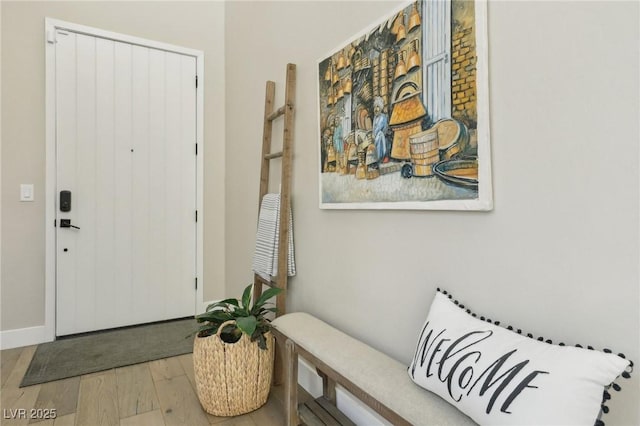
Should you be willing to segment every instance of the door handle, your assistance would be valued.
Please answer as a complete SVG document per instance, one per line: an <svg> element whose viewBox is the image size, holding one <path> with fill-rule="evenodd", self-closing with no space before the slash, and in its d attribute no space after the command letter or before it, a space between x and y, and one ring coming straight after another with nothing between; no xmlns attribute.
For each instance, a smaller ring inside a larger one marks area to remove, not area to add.
<svg viewBox="0 0 640 426"><path fill-rule="evenodd" d="M81 228L74 225L71 224L71 220L69 219L61 219L60 222L60 227L63 228L72 228L79 229Z"/></svg>

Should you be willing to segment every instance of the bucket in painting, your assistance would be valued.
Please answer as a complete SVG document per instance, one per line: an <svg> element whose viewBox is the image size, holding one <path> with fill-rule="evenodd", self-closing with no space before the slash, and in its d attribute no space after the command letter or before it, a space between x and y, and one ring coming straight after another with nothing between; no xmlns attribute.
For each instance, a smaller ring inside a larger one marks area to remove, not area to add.
<svg viewBox="0 0 640 426"><path fill-rule="evenodd" d="M433 127L433 128L437 129L439 140L441 160L448 160L462 154L467 147L469 140L468 132L464 124L454 119L444 119L437 122Z"/></svg>
<svg viewBox="0 0 640 426"><path fill-rule="evenodd" d="M430 176L433 174L432 169L432 165L439 161L439 146L437 129L431 129L417 133L409 137L411 158L414 165L413 176Z"/></svg>

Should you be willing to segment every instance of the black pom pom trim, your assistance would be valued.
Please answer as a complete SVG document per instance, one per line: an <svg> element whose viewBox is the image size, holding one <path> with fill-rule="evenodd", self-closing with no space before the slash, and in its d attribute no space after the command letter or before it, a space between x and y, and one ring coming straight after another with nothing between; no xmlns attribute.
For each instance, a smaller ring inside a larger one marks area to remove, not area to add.
<svg viewBox="0 0 640 426"><path fill-rule="evenodd" d="M597 419L594 425L595 426L605 426L605 423L601 420Z"/></svg>

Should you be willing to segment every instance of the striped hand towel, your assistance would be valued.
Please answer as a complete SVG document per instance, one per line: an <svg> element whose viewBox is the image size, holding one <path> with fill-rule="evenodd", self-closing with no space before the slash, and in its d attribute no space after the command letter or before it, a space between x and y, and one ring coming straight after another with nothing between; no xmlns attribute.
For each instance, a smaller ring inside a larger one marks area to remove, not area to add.
<svg viewBox="0 0 640 426"><path fill-rule="evenodd" d="M256 242L253 263L253 271L265 280L270 280L277 275L278 253L279 242L278 239L279 232L280 198L280 194L266 194L263 198L259 214ZM288 276L294 276L296 273L295 266L293 236L293 223L291 209L290 210L289 218L288 249Z"/></svg>

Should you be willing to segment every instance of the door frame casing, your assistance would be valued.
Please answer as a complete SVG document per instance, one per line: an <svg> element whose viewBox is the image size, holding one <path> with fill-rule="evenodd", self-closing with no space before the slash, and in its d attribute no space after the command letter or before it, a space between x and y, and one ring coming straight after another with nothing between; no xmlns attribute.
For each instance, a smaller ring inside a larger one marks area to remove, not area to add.
<svg viewBox="0 0 640 426"><path fill-rule="evenodd" d="M196 91L196 141L198 148L196 159L196 209L198 213L198 219L195 223L196 227L196 274L197 282L196 299L194 303L194 315L201 310L204 304L203 291L204 285L203 262L204 175L203 171L204 157L204 113L204 52L192 49L99 29L46 17L45 23L45 117L46 168L45 183L45 314L44 335L45 341L54 341L56 336L56 229L55 225L56 215L56 173L57 169L56 150L56 69L55 34L56 30L67 30L72 32L171 52L194 57L196 61L196 73L198 80Z"/></svg>

